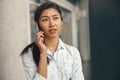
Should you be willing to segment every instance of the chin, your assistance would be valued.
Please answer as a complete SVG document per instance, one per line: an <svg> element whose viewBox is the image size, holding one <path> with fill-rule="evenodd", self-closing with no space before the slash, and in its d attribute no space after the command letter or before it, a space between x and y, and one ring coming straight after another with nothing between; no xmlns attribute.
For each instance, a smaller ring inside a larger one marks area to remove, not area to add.
<svg viewBox="0 0 120 80"><path fill-rule="evenodd" d="M58 35L50 35L49 37L53 38L58 37Z"/></svg>

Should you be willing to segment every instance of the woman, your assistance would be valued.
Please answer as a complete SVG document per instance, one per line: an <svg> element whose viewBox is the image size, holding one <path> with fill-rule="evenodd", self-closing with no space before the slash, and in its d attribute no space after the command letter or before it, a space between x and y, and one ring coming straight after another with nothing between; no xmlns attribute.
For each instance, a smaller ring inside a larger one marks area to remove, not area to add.
<svg viewBox="0 0 120 80"><path fill-rule="evenodd" d="M61 30L63 21L62 20L62 16L61 11L58 5L54 3L50 2L46 2L37 8L37 9L35 13L35 20L38 25L39 31L40 32L36 33L36 41L33 43L29 45L23 50L22 55L23 64L24 66L27 79L28 80L84 80L82 69L81 62L80 54L77 49L62 42L63 41L59 38L59 34Z"/></svg>

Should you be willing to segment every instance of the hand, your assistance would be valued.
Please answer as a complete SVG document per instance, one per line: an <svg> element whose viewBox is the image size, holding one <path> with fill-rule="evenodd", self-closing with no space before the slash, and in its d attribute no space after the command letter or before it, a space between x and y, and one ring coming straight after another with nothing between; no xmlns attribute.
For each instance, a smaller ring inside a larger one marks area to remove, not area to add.
<svg viewBox="0 0 120 80"><path fill-rule="evenodd" d="M40 53L43 53L47 51L47 48L44 43L45 35L44 37L44 32L41 31L36 34L36 39L35 43L38 47L40 51Z"/></svg>

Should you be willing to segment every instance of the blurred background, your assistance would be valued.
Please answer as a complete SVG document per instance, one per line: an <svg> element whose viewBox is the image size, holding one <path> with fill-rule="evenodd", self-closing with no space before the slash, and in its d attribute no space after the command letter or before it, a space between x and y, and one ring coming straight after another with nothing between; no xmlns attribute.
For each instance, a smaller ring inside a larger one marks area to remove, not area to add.
<svg viewBox="0 0 120 80"><path fill-rule="evenodd" d="M91 62L91 69L92 75L91 73L92 80L120 80L120 1L118 0L90 0L89 3L89 13L90 31L90 38Z"/></svg>
<svg viewBox="0 0 120 80"><path fill-rule="evenodd" d="M74 46L79 49L81 57L82 57L83 73L84 73L85 80L120 80L120 68L119 70L120 65L119 60L120 60L119 55L120 57L120 46L119 48L120 42L120 35L119 37L120 31L120 9L119 0L50 0L49 1L57 3L57 4L61 7L64 21L62 30L60 36L64 42L70 45ZM34 42L36 32L38 31L37 26L34 21L34 13L37 7L37 6L41 5L41 3L49 0L4 0L0 0L0 80L24 80L26 79L24 69L22 64L21 57L19 56L24 47L32 42Z"/></svg>

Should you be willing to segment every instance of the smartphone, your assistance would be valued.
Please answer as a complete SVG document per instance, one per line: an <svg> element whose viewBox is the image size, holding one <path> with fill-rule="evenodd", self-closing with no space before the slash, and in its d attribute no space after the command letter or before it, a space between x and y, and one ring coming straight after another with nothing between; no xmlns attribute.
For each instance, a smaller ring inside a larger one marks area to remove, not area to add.
<svg viewBox="0 0 120 80"><path fill-rule="evenodd" d="M42 33L43 31L40 27L36 26L36 27L36 32L38 32L42 31ZM44 35L42 38L44 38L42 42L44 43L45 42L45 34L43 32L43 36Z"/></svg>

